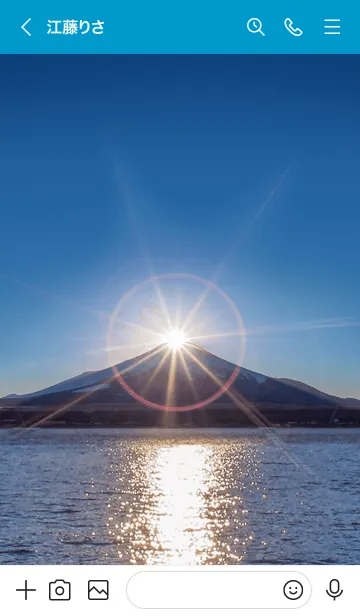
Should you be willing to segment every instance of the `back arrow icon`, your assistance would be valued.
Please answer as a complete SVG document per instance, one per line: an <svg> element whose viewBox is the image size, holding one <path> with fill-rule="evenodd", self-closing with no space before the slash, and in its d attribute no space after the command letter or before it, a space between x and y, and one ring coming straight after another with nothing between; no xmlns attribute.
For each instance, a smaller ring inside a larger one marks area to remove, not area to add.
<svg viewBox="0 0 360 616"><path fill-rule="evenodd" d="M27 24L31 21L31 18L29 18L28 20L27 18L27 22L26 20L21 27L21 28L27 35L31 37L32 36L30 32L26 29Z"/></svg>

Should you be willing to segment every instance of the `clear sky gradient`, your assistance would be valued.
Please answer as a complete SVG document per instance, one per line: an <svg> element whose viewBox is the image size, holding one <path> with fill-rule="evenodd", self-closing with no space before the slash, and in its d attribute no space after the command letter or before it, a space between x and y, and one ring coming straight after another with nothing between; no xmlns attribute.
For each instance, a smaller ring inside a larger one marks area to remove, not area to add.
<svg viewBox="0 0 360 616"><path fill-rule="evenodd" d="M99 369L109 363L106 338L108 318L123 294L151 273L187 272L214 280L235 302L248 332L244 366L269 375L299 379L330 393L360 398L359 178L360 174L360 58L324 56L164 57L34 57L2 57L0 61L2 90L0 105L0 222L0 395L30 392L90 369ZM236 360L237 341L229 337L209 340L202 345L230 360ZM215 331L227 330L229 324L215 299L213 312L209 297L208 315L219 309L219 319L208 326ZM141 353L142 334L136 327L136 348L119 349L118 360ZM182 279L180 295L187 298L187 281ZM126 308L129 317L140 318L131 304Z"/></svg>

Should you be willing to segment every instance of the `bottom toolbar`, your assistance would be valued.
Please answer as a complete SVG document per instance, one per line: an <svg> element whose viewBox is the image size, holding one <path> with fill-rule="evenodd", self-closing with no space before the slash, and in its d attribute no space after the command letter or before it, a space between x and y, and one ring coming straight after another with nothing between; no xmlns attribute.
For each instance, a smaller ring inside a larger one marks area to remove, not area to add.
<svg viewBox="0 0 360 616"><path fill-rule="evenodd" d="M357 596L357 582L360 572L360 566L333 567L321 566L278 567L274 566L252 567L248 566L198 567L85 566L0 566L0 591L3 605L16 614L24 614L24 610L36 610L38 616L51 614L54 604L66 602L66 614L75 614L86 606L90 611L100 609L108 614L139 614L143 610L160 610L163 616L175 610L191 610L187 614L203 609L216 610L216 614L228 613L229 609L242 610L243 614L255 614L252 610L283 609L300 609L303 614L312 616L329 607L339 614L354 615Z"/></svg>

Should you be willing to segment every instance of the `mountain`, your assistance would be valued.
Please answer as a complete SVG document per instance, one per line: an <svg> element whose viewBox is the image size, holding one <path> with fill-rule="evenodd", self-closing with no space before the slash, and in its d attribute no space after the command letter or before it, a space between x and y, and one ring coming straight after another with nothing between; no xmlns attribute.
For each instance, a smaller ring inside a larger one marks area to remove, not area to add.
<svg viewBox="0 0 360 616"><path fill-rule="evenodd" d="M25 395L0 400L2 410L0 421L24 422L30 413L39 417L51 415L69 423L94 423L122 425L158 425L163 419L163 410L159 410L159 406L184 411L184 413L169 413L181 417L180 422L185 422L186 411L191 411L191 425L249 425L263 423L312 422L329 423L338 413L339 409L349 408L349 402L327 394L300 382L270 377L238 366L216 356L199 346L188 343L184 348L186 363L181 360L181 353L171 353L167 345L161 345L151 351L102 370L84 373L41 390ZM351 404L360 410L360 402ZM228 379L232 380L230 387L226 390ZM225 391L218 397L221 388ZM121 374L122 380L116 377Z"/></svg>
<svg viewBox="0 0 360 616"><path fill-rule="evenodd" d="M234 372L238 372L231 389L234 393L239 392L246 400L258 403L297 405L301 404L317 406L326 402L332 406L339 404L340 399L329 395L303 383L289 379L276 379L238 366L216 356L199 346L191 344L187 346L185 353L187 370L177 358L176 373L172 396L173 403L177 406L192 404L211 397L224 385ZM128 402L134 400L116 378L115 374L121 374L128 385L141 396L156 404L164 404L168 382L171 374L171 356L167 345L161 345L155 349L136 357L99 371L86 372L41 390L21 396L13 396L27 403L46 404L57 398L65 399L84 393L89 393L89 401L93 401L95 394L101 393L102 398L109 401L113 398L125 397Z"/></svg>

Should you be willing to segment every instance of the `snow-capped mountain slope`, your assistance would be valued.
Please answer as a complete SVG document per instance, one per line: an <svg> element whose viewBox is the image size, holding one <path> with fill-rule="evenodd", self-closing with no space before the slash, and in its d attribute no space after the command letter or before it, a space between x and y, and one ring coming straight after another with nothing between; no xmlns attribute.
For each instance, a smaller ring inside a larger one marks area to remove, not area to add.
<svg viewBox="0 0 360 616"><path fill-rule="evenodd" d="M110 377L112 374L112 368L108 368L97 372L93 372L89 374L82 374L49 387L23 396L25 398L35 397L43 395L76 390L94 385L105 379Z"/></svg>
<svg viewBox="0 0 360 616"><path fill-rule="evenodd" d="M189 352L197 358L207 369L211 371L214 376L221 379L228 379L236 368L239 370L238 378L243 379L247 379L251 381L255 381L262 384L268 377L244 368L220 358L197 345L191 344L189 347ZM203 376L205 370L195 362L192 362L192 374L196 373ZM186 353L184 355L186 358Z"/></svg>
<svg viewBox="0 0 360 616"><path fill-rule="evenodd" d="M268 377L265 376L259 373L243 368L242 369L241 367L239 376L243 378L244 378L255 381L260 384L264 383Z"/></svg>
<svg viewBox="0 0 360 616"><path fill-rule="evenodd" d="M69 391L80 391L94 386L114 377L115 369L120 373L124 372L133 365L134 367L128 373L139 374L150 369L153 369L157 366L158 360L156 356L154 358L150 357L153 351L120 363L113 367L113 366L97 371L85 372L81 374L44 389L15 397L29 398ZM147 360L142 363L137 365L141 360ZM94 391L99 388L94 387Z"/></svg>

